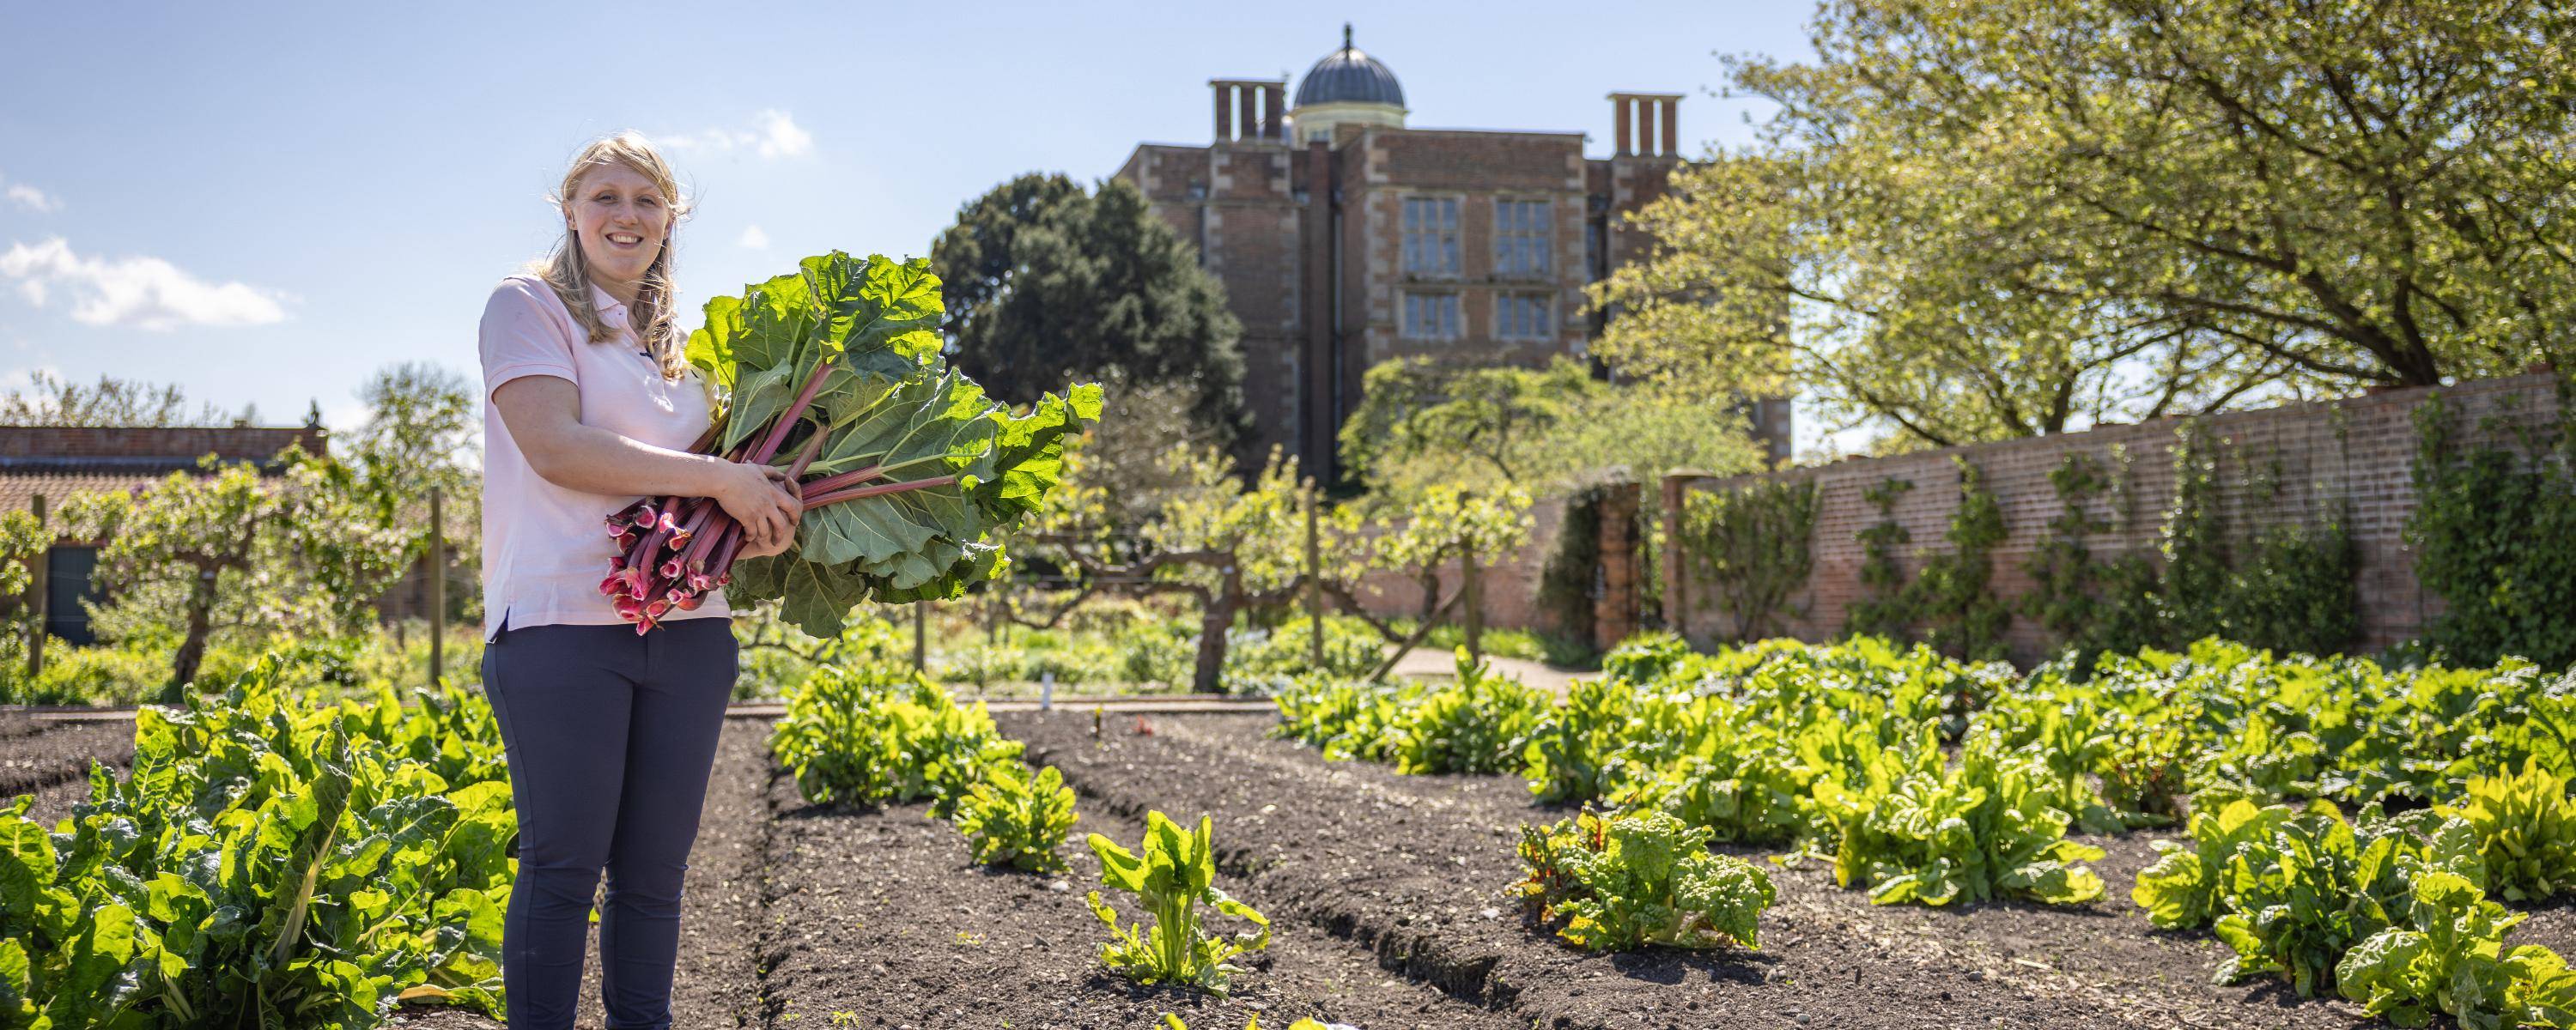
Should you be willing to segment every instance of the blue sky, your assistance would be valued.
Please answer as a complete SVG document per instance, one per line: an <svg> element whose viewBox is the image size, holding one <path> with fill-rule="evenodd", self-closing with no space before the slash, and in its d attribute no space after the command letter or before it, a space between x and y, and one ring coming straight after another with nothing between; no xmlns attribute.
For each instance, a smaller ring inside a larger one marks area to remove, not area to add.
<svg viewBox="0 0 2576 1030"><path fill-rule="evenodd" d="M1415 126L1589 131L1595 156L1609 152L1611 90L1686 92L1678 120L1685 152L1747 140L1746 103L1707 95L1721 84L1720 52L1804 56L1805 4L1595 3L1573 24L1560 3L1376 3L1338 12L1291 4L1022 4L768 4L5 4L0 15L0 390L23 384L36 368L85 382L103 373L181 385L191 397L290 424L317 398L335 429L364 418L354 389L379 366L423 358L475 373L474 326L491 283L550 246L558 225L543 196L587 138L631 127L664 142L700 210L681 230L680 284L689 307L828 249L920 255L963 203L1013 174L1048 169L1088 181L1111 173L1138 141L1200 143L1210 136L1209 78L1294 75L1337 45L1342 21L1402 79Z"/></svg>

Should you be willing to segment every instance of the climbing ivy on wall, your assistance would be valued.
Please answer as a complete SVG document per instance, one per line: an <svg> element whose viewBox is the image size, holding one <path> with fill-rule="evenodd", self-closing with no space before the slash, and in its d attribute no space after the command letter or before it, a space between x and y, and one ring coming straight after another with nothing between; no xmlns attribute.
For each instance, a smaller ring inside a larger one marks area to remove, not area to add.
<svg viewBox="0 0 2576 1030"><path fill-rule="evenodd" d="M2096 599L2098 564L2092 560L2085 539L2109 528L2109 523L2091 513L2090 503L2110 485L2098 461L2079 451L2067 455L2048 477L2061 511L2046 523L2044 533L2024 567L2034 582L2033 590L2020 599L2019 609L2060 640L2075 643L2088 633L2102 604Z"/></svg>
<svg viewBox="0 0 2576 1030"><path fill-rule="evenodd" d="M1561 635L1589 643L1593 636L1595 624L1594 590L1600 561L1601 510L1607 487L1588 484L1569 493L1553 546L1542 569L1537 597L1538 608L1550 618Z"/></svg>
<svg viewBox="0 0 2576 1030"><path fill-rule="evenodd" d="M1812 567L1812 532L1818 497L1812 482L1764 482L1728 490L1693 491L1686 496L1679 539L1672 541L1695 567L1694 584L1706 582L1715 605L1728 615L1739 639L1759 639L1776 632L1775 614L1796 614L1787 607L1788 597L1805 584Z"/></svg>
<svg viewBox="0 0 2576 1030"><path fill-rule="evenodd" d="M2576 563L2576 484L2569 471L2576 452L2566 428L2570 383L2562 376L2560 424L2538 431L2525 426L2507 435L2518 447L2472 446L2458 438L2456 422L2437 395L2415 411L2420 446L2413 473L2417 503L2406 527L2406 538L2415 551L2418 582L2445 599L2445 610L2428 626L2427 638L2449 661L2480 666L2512 653L2554 669L2576 663Z"/></svg>
<svg viewBox="0 0 2576 1030"><path fill-rule="evenodd" d="M1953 456L1959 471L1959 500L1945 538L1953 548L1930 559L1906 592L1908 613L1927 625L1927 642L1945 653L1974 661L2005 658L2004 633L2011 619L2011 609L1991 591L1992 549L2008 535L1997 496L1983 486L1978 468L1963 457Z"/></svg>
<svg viewBox="0 0 2576 1030"><path fill-rule="evenodd" d="M2094 499L2108 495L2113 512L2126 512L2126 452L2114 450L2115 472L2087 453L2069 453L2048 478L2062 509L2050 522L2025 569L2034 580L2034 589L2020 599L2019 610L2039 623L2061 647L2075 651L2079 676L2089 670L2096 656L2107 651L2126 651L2167 642L2159 609L2160 591L2156 565L2143 555L2124 554L2107 561L2095 560L2085 538L2116 528L2111 520L2093 515Z"/></svg>
<svg viewBox="0 0 2576 1030"><path fill-rule="evenodd" d="M1855 539L1863 545L1864 559L1858 570L1864 596L1850 605L1846 613L1846 632L1906 640L1911 616L1905 596L1900 557L1903 547L1911 541L1911 532L1893 517L1894 506L1915 487L1911 481L1891 476L1862 491L1862 496L1878 513L1881 520L1854 533Z"/></svg>
<svg viewBox="0 0 2576 1030"><path fill-rule="evenodd" d="M2186 424L2175 445L2175 492L2159 546L2165 562L2160 586L2163 642L2170 647L2213 634L2267 649L2323 654L2341 652L2357 634L2359 626L2356 585L2359 557L2345 526L2347 519L2340 502L2317 524L2281 520L2252 533L2231 532L2223 499L2221 448L2195 422ZM2244 472L2238 479L2249 502L2277 503L2285 490L2277 456L2272 461Z"/></svg>

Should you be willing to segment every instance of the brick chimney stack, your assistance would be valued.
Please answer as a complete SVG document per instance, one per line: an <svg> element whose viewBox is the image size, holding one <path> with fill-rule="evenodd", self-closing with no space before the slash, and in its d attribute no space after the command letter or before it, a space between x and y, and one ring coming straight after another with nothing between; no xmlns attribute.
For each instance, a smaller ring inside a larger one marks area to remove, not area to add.
<svg viewBox="0 0 2576 1030"><path fill-rule="evenodd" d="M1284 80L1220 80L1210 80L1214 96L1214 139L1218 144L1262 141L1279 142L1285 140Z"/></svg>
<svg viewBox="0 0 2576 1030"><path fill-rule="evenodd" d="M1615 156L1678 157L1677 106L1681 94L1621 92L1608 95L1614 106Z"/></svg>

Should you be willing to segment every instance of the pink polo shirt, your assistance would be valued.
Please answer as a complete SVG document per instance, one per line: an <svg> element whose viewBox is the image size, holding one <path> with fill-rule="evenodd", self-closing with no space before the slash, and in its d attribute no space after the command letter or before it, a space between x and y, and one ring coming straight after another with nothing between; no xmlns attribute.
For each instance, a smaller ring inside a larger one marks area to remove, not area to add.
<svg viewBox="0 0 2576 1030"><path fill-rule="evenodd" d="M613 340L589 343L553 290L534 274L506 278L492 292L481 321L479 345L484 385L483 573L486 641L496 636L506 617L509 626L621 624L622 620L598 588L617 549L605 529L606 516L633 505L640 496L585 493L556 485L534 473L491 400L492 390L513 379L540 374L569 380L579 388L581 422L659 447L685 450L709 425L712 407L704 376L692 367L678 382L667 382L628 324L627 308L595 286L591 295L604 321L618 332ZM696 611L671 611L664 620L730 616L724 592L716 588Z"/></svg>

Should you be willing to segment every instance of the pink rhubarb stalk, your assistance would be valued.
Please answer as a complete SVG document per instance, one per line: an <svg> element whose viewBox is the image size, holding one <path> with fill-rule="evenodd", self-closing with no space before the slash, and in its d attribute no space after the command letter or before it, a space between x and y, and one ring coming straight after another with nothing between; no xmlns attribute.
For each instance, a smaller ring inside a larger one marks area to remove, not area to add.
<svg viewBox="0 0 2576 1030"><path fill-rule="evenodd" d="M858 485L881 474L882 465L873 465L817 479L800 485L800 494L810 505L811 499L845 487Z"/></svg>
<svg viewBox="0 0 2576 1030"><path fill-rule="evenodd" d="M870 485L809 497L804 502L805 511L810 512L819 507L869 497L951 485L957 482L957 477L951 475L913 481Z"/></svg>
<svg viewBox="0 0 2576 1030"><path fill-rule="evenodd" d="M753 452L749 459L753 463L765 464L774 456L789 430L803 415L834 367L832 361L826 360L818 364L792 403L773 423L770 432L759 448Z"/></svg>

